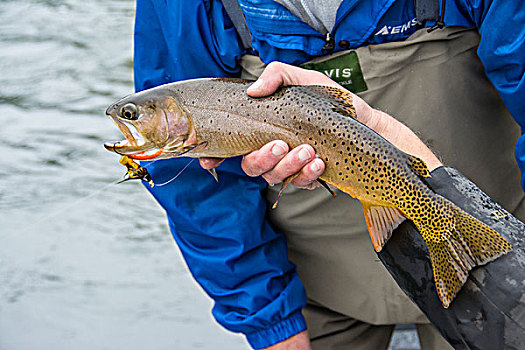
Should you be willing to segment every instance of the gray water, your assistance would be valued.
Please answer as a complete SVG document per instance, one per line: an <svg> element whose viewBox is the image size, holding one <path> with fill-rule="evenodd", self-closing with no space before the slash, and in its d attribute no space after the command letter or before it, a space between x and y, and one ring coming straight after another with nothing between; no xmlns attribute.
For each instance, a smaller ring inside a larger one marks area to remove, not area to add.
<svg viewBox="0 0 525 350"><path fill-rule="evenodd" d="M131 55L134 2L129 0L70 1L36 0L26 1L0 0L0 350L36 349L249 349L243 337L226 332L210 316L211 302L193 281L169 233L163 213L138 182L114 185L125 173L116 156L104 150L103 142L122 138L116 128L103 113L110 103L132 91ZM411 346L398 336L393 343L405 348Z"/></svg>
<svg viewBox="0 0 525 350"><path fill-rule="evenodd" d="M125 174L117 156L106 151L102 146L104 141L121 138L115 126L103 113L110 103L132 91L131 55L134 2L128 0L70 1L0 1L0 349L249 349L243 337L226 332L210 316L211 303L191 278L167 229L166 221L161 211L139 183L113 184Z"/></svg>

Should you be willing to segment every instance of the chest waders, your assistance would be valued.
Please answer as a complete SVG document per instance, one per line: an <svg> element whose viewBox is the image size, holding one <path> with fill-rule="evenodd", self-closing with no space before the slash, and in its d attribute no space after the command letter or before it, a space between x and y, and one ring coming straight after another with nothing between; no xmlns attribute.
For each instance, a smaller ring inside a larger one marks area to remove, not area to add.
<svg viewBox="0 0 525 350"><path fill-rule="evenodd" d="M520 132L494 88L485 76L482 65L476 53L480 37L474 29L451 27L429 33L426 29L420 30L404 41L368 46L351 51L357 58L367 88L357 94L375 108L386 112L407 125L439 156L445 165L457 168L505 208L521 219L525 218L524 196L520 184L520 173L514 158L514 146ZM287 236L290 261L296 263L311 302L371 324L418 323L427 320L397 286L375 255L364 221L362 210L359 202L342 193L335 200L322 189L310 191L289 187L280 201L280 205L274 210L269 210L268 216L275 228ZM264 66L256 56L245 56L240 64L244 67L243 77L254 78L260 74ZM308 63L312 67L332 60L346 53L322 57ZM270 187L267 194L268 202L274 203L278 190ZM342 71L345 67L333 67Z"/></svg>

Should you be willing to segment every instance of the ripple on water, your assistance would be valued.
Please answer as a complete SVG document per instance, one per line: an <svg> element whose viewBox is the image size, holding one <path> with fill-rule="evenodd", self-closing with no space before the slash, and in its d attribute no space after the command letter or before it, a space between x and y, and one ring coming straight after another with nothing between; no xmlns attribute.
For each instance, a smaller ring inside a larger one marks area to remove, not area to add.
<svg viewBox="0 0 525 350"><path fill-rule="evenodd" d="M113 185L125 174L117 156L106 151L102 145L103 141L121 138L118 130L103 113L108 105L132 91L131 52L134 0L83 1L79 0L3 0L0 7L0 152L2 156L0 166L0 349L95 349L103 346L114 349L162 349L187 347L207 333L211 349L247 349L243 338L229 336L212 321L209 311L211 305L191 279L167 229L165 216L140 184ZM188 316L196 320L192 326L183 321Z"/></svg>
<svg viewBox="0 0 525 350"><path fill-rule="evenodd" d="M191 278L167 230L164 215L143 188L137 184L111 185L122 177L124 170L115 155L105 151L102 146L103 141L121 138L115 127L104 115L106 106L132 91L131 50L134 1L130 0L2 0L0 7L0 183L0 349L155 349L249 349L243 338L227 334L210 317L211 304Z"/></svg>

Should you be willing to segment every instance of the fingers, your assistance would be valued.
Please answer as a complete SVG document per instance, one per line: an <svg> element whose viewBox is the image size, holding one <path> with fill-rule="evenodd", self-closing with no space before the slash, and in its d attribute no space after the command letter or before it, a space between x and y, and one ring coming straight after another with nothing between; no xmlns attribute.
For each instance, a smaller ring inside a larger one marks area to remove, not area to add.
<svg viewBox="0 0 525 350"><path fill-rule="evenodd" d="M260 149L244 156L241 165L244 172L248 175L253 177L262 175L274 168L283 157L288 153L289 147L284 141L278 140L277 141L273 141L265 145Z"/></svg>
<svg viewBox="0 0 525 350"><path fill-rule="evenodd" d="M315 159L315 153L312 147L307 145L303 145L293 149L279 162L271 169L262 175L262 176L268 183L273 184L281 183L287 178L293 175L298 174L292 181L292 184L301 187L310 188L312 184L322 172L320 172L321 167L319 165L320 159ZM317 168L313 167L314 164Z"/></svg>
<svg viewBox="0 0 525 350"><path fill-rule="evenodd" d="M287 178L293 175L298 174L292 181L295 186L310 189L318 186L316 179L322 174L325 168L325 164L322 160L315 157L314 149L308 145L302 145L293 149L288 152L288 146L282 141L273 141L264 146L259 150L251 153L245 156L241 165L244 171L250 176L261 176L270 184L280 183Z"/></svg>
<svg viewBox="0 0 525 350"><path fill-rule="evenodd" d="M294 178L291 183L295 186L301 188L308 189L312 189L320 186L320 184L316 181L319 177L325 170L325 164L320 158L315 158L304 166L301 170L297 177Z"/></svg>
<svg viewBox="0 0 525 350"><path fill-rule="evenodd" d="M247 91L248 95L254 97L262 97L270 95L276 91L279 86L284 85L324 85L337 87L341 87L341 86L322 73L312 70L308 70L278 62L271 62L265 69L257 81L248 88Z"/></svg>
<svg viewBox="0 0 525 350"><path fill-rule="evenodd" d="M248 95L255 97L261 97L270 95L276 91L280 85L288 85L290 70L287 65L277 62L271 62L265 69L261 75L256 82L251 85L247 90Z"/></svg>

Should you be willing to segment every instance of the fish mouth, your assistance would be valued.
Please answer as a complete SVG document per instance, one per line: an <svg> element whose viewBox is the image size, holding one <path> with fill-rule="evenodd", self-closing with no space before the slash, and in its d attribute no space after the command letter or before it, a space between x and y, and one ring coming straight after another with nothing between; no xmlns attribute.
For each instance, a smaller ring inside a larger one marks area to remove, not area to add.
<svg viewBox="0 0 525 350"><path fill-rule="evenodd" d="M122 140L124 141L108 142L104 143L104 147L108 150L114 152L118 154L127 156L130 158L138 160L146 160L153 159L158 157L164 153L164 148L155 148L146 150L142 150L136 151L130 150L130 148L128 140Z"/></svg>
<svg viewBox="0 0 525 350"><path fill-rule="evenodd" d="M156 147L152 142L147 142L138 131L135 126L128 122L114 119L113 120L125 137L125 140L108 142L104 143L105 148L110 151L118 154L127 156L133 159L144 160L152 159L157 157L164 153L164 149Z"/></svg>

